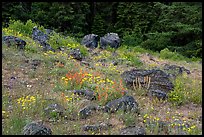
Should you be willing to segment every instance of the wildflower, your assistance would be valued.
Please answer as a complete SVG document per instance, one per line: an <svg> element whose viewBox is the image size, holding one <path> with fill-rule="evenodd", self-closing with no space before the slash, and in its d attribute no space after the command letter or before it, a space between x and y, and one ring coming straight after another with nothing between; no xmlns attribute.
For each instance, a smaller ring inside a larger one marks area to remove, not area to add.
<svg viewBox="0 0 204 137"><path fill-rule="evenodd" d="M194 125L189 128L193 129L197 126Z"/></svg>
<svg viewBox="0 0 204 137"><path fill-rule="evenodd" d="M149 115L147 114L145 114L144 117L145 118Z"/></svg>

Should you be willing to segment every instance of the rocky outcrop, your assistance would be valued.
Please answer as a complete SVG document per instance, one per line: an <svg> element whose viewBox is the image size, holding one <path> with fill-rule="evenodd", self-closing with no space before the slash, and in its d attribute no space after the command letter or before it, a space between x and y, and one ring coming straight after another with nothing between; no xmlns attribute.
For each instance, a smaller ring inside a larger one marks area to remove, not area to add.
<svg viewBox="0 0 204 137"><path fill-rule="evenodd" d="M115 49L119 47L120 45L121 40L120 39L117 33L109 33L100 38L100 48L105 49L106 49L109 44L111 48L115 48Z"/></svg>
<svg viewBox="0 0 204 137"><path fill-rule="evenodd" d="M167 93L172 90L173 90L173 84L170 80L169 75L164 72L165 71L159 70L154 70L156 69L149 70L137 69L133 69L129 71L125 71L125 72L121 74L121 76L125 83L127 88L135 89L140 88L144 88L148 90L149 91L148 95L151 95L156 96L159 98L165 99L167 97Z"/></svg>
<svg viewBox="0 0 204 137"><path fill-rule="evenodd" d="M51 128L41 122L34 122L36 121L32 122L26 125L23 129L23 135L52 135L52 131Z"/></svg>
<svg viewBox="0 0 204 137"><path fill-rule="evenodd" d="M13 45L17 45L15 46L20 49L25 49L26 43L25 41L17 37L13 36L3 36L2 39L3 44L4 43L9 47Z"/></svg>
<svg viewBox="0 0 204 137"><path fill-rule="evenodd" d="M138 105L138 104L132 96L126 95L122 97L109 102L104 106L103 110L104 112L108 112L113 113L119 110L121 110L125 112L129 111L136 112L138 113L139 112Z"/></svg>
<svg viewBox="0 0 204 137"><path fill-rule="evenodd" d="M93 49L98 47L98 42L99 38L98 35L92 34L87 34L89 35L85 35L82 40L81 43L81 44L86 46L88 48L92 48Z"/></svg>

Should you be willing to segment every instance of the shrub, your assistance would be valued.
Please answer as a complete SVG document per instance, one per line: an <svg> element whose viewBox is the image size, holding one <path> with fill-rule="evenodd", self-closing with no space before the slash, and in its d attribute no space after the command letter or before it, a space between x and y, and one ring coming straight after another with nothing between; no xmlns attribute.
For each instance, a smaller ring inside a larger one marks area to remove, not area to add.
<svg viewBox="0 0 204 137"><path fill-rule="evenodd" d="M163 59L170 59L175 61L178 60L185 60L186 58L178 53L176 52L172 52L168 50L170 49L166 48L160 51L160 57Z"/></svg>
<svg viewBox="0 0 204 137"><path fill-rule="evenodd" d="M31 36L32 34L32 30L34 26L38 26L38 29L42 31L44 31L44 27L32 22L31 20L28 20L25 24L22 22L18 20L17 21L13 20L10 20L9 25L9 27L8 28L20 33L21 33L26 36Z"/></svg>

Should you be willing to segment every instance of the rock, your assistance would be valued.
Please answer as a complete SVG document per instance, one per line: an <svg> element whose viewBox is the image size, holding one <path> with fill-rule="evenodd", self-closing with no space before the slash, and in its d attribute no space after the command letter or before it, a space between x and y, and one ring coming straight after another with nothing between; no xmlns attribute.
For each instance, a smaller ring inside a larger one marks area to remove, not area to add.
<svg viewBox="0 0 204 137"><path fill-rule="evenodd" d="M167 98L168 96L166 95L168 94L162 91L157 89L158 90L149 90L151 91L147 94L150 96L155 96L159 99L163 99L163 100Z"/></svg>
<svg viewBox="0 0 204 137"><path fill-rule="evenodd" d="M128 127L121 129L120 134L121 135L145 135L146 133L144 128L142 127L136 126L132 126L134 127Z"/></svg>
<svg viewBox="0 0 204 137"><path fill-rule="evenodd" d="M40 65L41 61L42 60L34 59L33 58L31 65L32 65L32 69L35 69Z"/></svg>
<svg viewBox="0 0 204 137"><path fill-rule="evenodd" d="M17 48L21 49L25 49L26 43L25 41L17 37L13 36L3 36L2 40L3 40L4 43L5 41L5 45L6 43L9 48L11 45L16 45Z"/></svg>
<svg viewBox="0 0 204 137"><path fill-rule="evenodd" d="M112 61L112 63L114 66L118 65L118 61Z"/></svg>
<svg viewBox="0 0 204 137"><path fill-rule="evenodd" d="M83 108L79 111L79 117L83 119L85 119L93 113L93 111L99 110L99 106L95 105L91 104L93 105L89 105Z"/></svg>
<svg viewBox="0 0 204 137"><path fill-rule="evenodd" d="M35 26L32 31L32 36L33 40L37 40L43 48L44 51L49 51L50 50L54 52L56 51L47 43L47 42L49 38L48 35L43 33L42 31L38 30L39 29Z"/></svg>
<svg viewBox="0 0 204 137"><path fill-rule="evenodd" d="M47 42L48 38L49 39L48 35L43 33L42 31L38 30L37 26L35 26L34 28L33 26L32 35L33 40L36 40L40 42Z"/></svg>
<svg viewBox="0 0 204 137"><path fill-rule="evenodd" d="M121 41L117 33L109 33L100 38L100 48L105 49L106 49L109 44L111 48L113 48L117 49L120 45L120 41Z"/></svg>
<svg viewBox="0 0 204 137"><path fill-rule="evenodd" d="M74 49L70 51L70 55L75 59L81 61L82 61L82 55L80 51L80 49Z"/></svg>
<svg viewBox="0 0 204 137"><path fill-rule="evenodd" d="M40 42L40 44L43 48L43 51L51 51L55 52L55 51L48 43L44 42Z"/></svg>
<svg viewBox="0 0 204 137"><path fill-rule="evenodd" d="M45 125L41 122L34 122L36 121L32 122L26 125L23 129L23 135L52 135L52 130L46 125Z"/></svg>
<svg viewBox="0 0 204 137"><path fill-rule="evenodd" d="M84 96L89 100L96 100L96 97L94 92L89 90L74 90L74 92L73 90L74 94L83 95Z"/></svg>
<svg viewBox="0 0 204 137"><path fill-rule="evenodd" d="M51 104L47 107L44 109L44 111L48 118L50 119L55 118L53 119L58 118L60 117L58 116L63 116L64 114L65 108L64 110L63 106L60 105L55 103L56 104Z"/></svg>
<svg viewBox="0 0 204 137"><path fill-rule="evenodd" d="M93 49L98 47L98 42L99 38L98 35L92 34L87 34L89 35L85 35L82 40L81 43L81 44L87 46L85 47L92 48Z"/></svg>
<svg viewBox="0 0 204 137"><path fill-rule="evenodd" d="M153 69L151 70L135 69L131 69L133 70L123 72L121 75L121 76L125 83L127 88L133 89L138 88L143 88L149 90L149 94L147 95L152 95L157 97L160 98L166 97L166 94L164 93L167 93L172 90L173 90L174 86L170 79L169 75L164 72L165 71Z"/></svg>
<svg viewBox="0 0 204 137"><path fill-rule="evenodd" d="M178 75L179 75L183 74L183 72L187 72L185 73L190 74L190 70L186 69L186 68L175 65L173 65L165 64L163 68L164 70L165 71L174 78Z"/></svg>
<svg viewBox="0 0 204 137"><path fill-rule="evenodd" d="M104 112L107 112L114 113L119 110L121 110L125 112L129 111L133 111L134 112L139 113L138 106L138 104L132 96L126 95L118 99L116 99L107 103L103 109Z"/></svg>
<svg viewBox="0 0 204 137"><path fill-rule="evenodd" d="M113 126L111 124L103 123L99 123L101 124L90 125L86 125L82 127L83 131L92 131L93 132L94 131L107 130L111 127Z"/></svg>

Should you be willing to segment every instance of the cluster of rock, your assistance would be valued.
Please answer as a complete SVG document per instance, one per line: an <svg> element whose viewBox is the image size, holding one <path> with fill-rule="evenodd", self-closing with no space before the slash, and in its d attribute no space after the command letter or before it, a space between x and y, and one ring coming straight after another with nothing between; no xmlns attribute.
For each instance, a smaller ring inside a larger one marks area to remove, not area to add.
<svg viewBox="0 0 204 137"><path fill-rule="evenodd" d="M121 40L120 39L117 33L108 33L102 37L100 37L100 47L101 49L105 49L109 46L107 45L110 45L110 47L117 49L120 45ZM81 42L82 45L84 45L89 48L97 48L98 46L99 36L95 34L89 34L85 36L84 36Z"/></svg>
<svg viewBox="0 0 204 137"><path fill-rule="evenodd" d="M25 41L17 37L13 36L3 36L2 39L3 44L4 43L9 47L14 45L18 48L21 49L25 49L26 43Z"/></svg>

